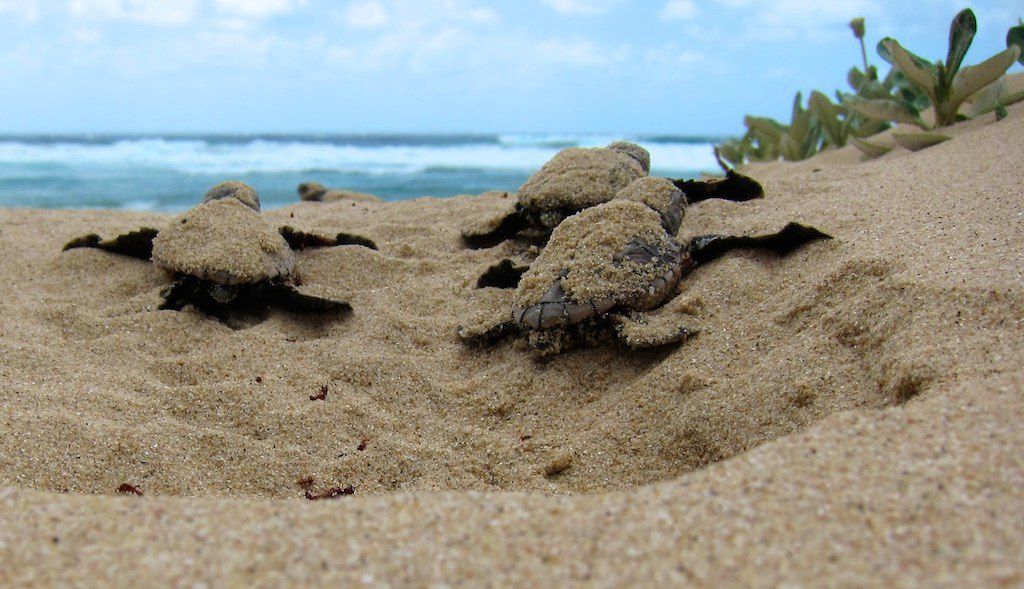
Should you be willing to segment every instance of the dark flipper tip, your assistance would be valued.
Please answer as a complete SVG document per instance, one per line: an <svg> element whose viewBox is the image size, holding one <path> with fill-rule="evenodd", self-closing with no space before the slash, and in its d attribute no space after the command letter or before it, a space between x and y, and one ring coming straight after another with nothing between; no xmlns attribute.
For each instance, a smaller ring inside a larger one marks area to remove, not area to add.
<svg viewBox="0 0 1024 589"><path fill-rule="evenodd" d="M672 180L673 184L683 192L688 203L694 203L713 198L739 202L763 198L764 194L763 188L756 180L728 169L725 178L719 178L707 180Z"/></svg>
<svg viewBox="0 0 1024 589"><path fill-rule="evenodd" d="M358 235L341 232L336 235L336 245L357 245L369 248L369 249L378 250L378 248L374 241L368 238Z"/></svg>
<svg viewBox="0 0 1024 589"><path fill-rule="evenodd" d="M127 233L108 240L101 240L97 234L91 234L73 239L64 246L63 251L78 248L95 248L117 254L146 260L150 259L152 252L152 243L158 232L155 228L143 227L138 230Z"/></svg>
<svg viewBox="0 0 1024 589"><path fill-rule="evenodd" d="M87 235L78 237L73 239L66 243L62 249L62 251L79 248L96 248L101 241L100 235L94 234L89 234Z"/></svg>
<svg viewBox="0 0 1024 589"><path fill-rule="evenodd" d="M813 227L794 222L790 222L781 230L775 233L752 237L747 236L706 235L695 237L690 244L690 252L693 259L698 263L705 263L716 258L733 249L765 249L775 252L781 256L785 256L805 244L818 239L832 239L831 236Z"/></svg>
<svg viewBox="0 0 1024 589"><path fill-rule="evenodd" d="M278 231L293 250L302 250L312 248L332 247L343 245L358 245L377 250L376 244L370 239L357 235L341 232L332 238L320 234L298 230L290 226L281 226Z"/></svg>
<svg viewBox="0 0 1024 589"><path fill-rule="evenodd" d="M517 287L523 274L530 268L527 266L515 266L511 260L507 258L488 268L479 278L476 285L477 288L491 287L504 289Z"/></svg>
<svg viewBox="0 0 1024 589"><path fill-rule="evenodd" d="M520 211L516 210L503 217L496 227L490 231L479 233L464 232L461 236L463 244L469 249L481 249L493 247L514 236L528 225Z"/></svg>
<svg viewBox="0 0 1024 589"><path fill-rule="evenodd" d="M822 239L828 240L833 239L831 235L825 233L814 227L809 226L794 222L789 222L781 231L776 234L764 236L767 246L780 254L784 256L805 244L815 240Z"/></svg>
<svg viewBox="0 0 1024 589"><path fill-rule="evenodd" d="M346 302L303 293L290 284L279 283L275 285L274 292L277 304L286 310L299 313L327 313L346 314L352 311L351 305Z"/></svg>
<svg viewBox="0 0 1024 589"><path fill-rule="evenodd" d="M519 332L519 327L515 322L505 321L483 330L459 326L457 334L462 343L468 346L479 347L484 347L494 345L506 338Z"/></svg>

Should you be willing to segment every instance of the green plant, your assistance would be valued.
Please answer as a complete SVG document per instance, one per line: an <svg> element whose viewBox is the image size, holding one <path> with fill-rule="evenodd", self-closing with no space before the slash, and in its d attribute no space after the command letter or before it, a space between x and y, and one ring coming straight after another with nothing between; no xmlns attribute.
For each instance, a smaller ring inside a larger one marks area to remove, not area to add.
<svg viewBox="0 0 1024 589"><path fill-rule="evenodd" d="M917 126L926 132L894 133L893 140L910 150L922 149L949 139L946 135L928 132L935 128L948 126L965 117L959 113L964 102L973 99L970 110L972 117L996 110L997 119L1005 115L1005 105L1022 98L1006 95L1002 82L1003 74L1020 56L1024 40L1024 27L1011 28L1007 35L1007 49L977 65L960 68L977 30L976 18L969 8L956 15L951 23L946 61L931 63L905 49L894 39L886 38L878 43L878 53L882 59L892 64L893 68L888 78L896 92L896 97L870 97L845 95L841 98L845 105L863 116L882 121L893 121ZM884 145L854 142L869 158L885 152ZM921 110L930 105L934 108L935 124L930 126L921 116Z"/></svg>
<svg viewBox="0 0 1024 589"><path fill-rule="evenodd" d="M1016 46L1020 49L1017 60L1022 65L1024 65L1024 19L1019 19L1019 25L1010 28L1007 33L1006 42L1007 47Z"/></svg>
<svg viewBox="0 0 1024 589"><path fill-rule="evenodd" d="M1020 55L1021 49L1014 43L1005 50L979 64L960 68L977 30L977 24L974 12L967 8L956 15L951 23L947 56L945 62L939 61L933 64L903 48L894 38L882 39L883 59L887 55L912 84L927 95L935 112L935 127L945 127L957 122L960 108L967 99L1001 77ZM918 116L915 123L925 129L929 129ZM916 111L916 106L903 104L902 110L907 110L907 106Z"/></svg>
<svg viewBox="0 0 1024 589"><path fill-rule="evenodd" d="M736 166L747 161L783 159L792 160L804 159L829 146L841 147L851 142L869 157L875 157L888 151L892 146L865 139L886 129L894 122L918 126L923 132L894 132L893 141L909 149L916 150L947 140L948 136L931 131L968 117L960 112L964 103L970 104L967 111L973 118L994 110L998 119L1005 115L1007 105L1024 99L1024 92L1008 94L1002 75L1016 61L1024 62L1024 21L1008 30L1006 39L1007 49L977 65L960 68L977 30L976 18L969 8L956 15L951 24L946 60L934 64L906 50L895 39L883 38L877 45L878 55L892 66L885 78L880 80L877 69L868 62L865 41L866 29L863 17L854 19L848 24L860 46L863 70L855 66L848 71L847 81L854 93L836 93L837 103L821 92L811 91L806 110L798 93L794 102L790 124L785 125L769 118L748 116L743 119L748 130L742 138L725 142L719 146L723 158ZM929 106L934 109L935 125L927 123L920 113Z"/></svg>
<svg viewBox="0 0 1024 589"><path fill-rule="evenodd" d="M780 157L791 161L805 159L829 146L842 147L853 139L871 136L889 127L887 122L863 116L845 106L838 91L835 104L826 94L815 90L811 92L805 109L798 93L794 101L790 123L786 125L766 117L746 116L744 120L747 131L742 138L727 141L718 146L724 159L735 165L750 161L774 160ZM864 70L854 67L848 72L847 81L856 95L868 98L891 97L891 73L884 83L879 82L877 69L869 64L864 43L865 19L859 18L850 22L850 27L859 42Z"/></svg>

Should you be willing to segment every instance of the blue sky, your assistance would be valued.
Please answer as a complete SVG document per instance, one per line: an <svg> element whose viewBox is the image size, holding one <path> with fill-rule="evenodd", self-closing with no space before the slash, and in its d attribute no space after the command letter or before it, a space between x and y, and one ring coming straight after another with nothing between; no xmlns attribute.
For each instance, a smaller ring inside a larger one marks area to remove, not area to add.
<svg viewBox="0 0 1024 589"><path fill-rule="evenodd" d="M966 63L976 62L1004 47L1005 31L1024 11L1018 0L959 1L811 0L521 0L517 1L453 0L0 0L0 132L557 132L730 134L740 132L746 112L786 118L796 90L845 88L846 70L860 61L859 50L846 24L852 16L867 17L870 60L879 63L872 46L881 36L892 35L916 53L936 58L944 55L949 20L961 7L972 6L979 18L979 34Z"/></svg>

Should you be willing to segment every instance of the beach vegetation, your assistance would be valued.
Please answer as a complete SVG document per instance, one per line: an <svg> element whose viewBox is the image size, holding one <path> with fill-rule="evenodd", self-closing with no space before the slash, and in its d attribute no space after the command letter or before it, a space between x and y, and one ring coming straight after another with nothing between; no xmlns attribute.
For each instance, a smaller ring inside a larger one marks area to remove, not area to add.
<svg viewBox="0 0 1024 589"><path fill-rule="evenodd" d="M995 111L997 120L1006 115L1005 106L1024 99L1024 92L1009 93L1004 74L1015 61L1024 63L1024 21L1009 29L1006 38L1007 48L977 65L960 67L977 31L977 20L972 10L966 8L955 16L950 27L948 52L945 61L931 62L907 50L896 39L884 38L875 46L879 57L891 66L887 75L880 79L877 67L869 63L865 41L866 25L863 18L852 19L849 26L860 46L863 68L855 66L848 71L847 80L852 92L836 92L836 102L817 90L811 92L805 109L799 92L795 97L790 123L786 125L767 117L745 116L744 121L747 131L743 137L722 143L718 148L723 158L736 166L747 161L802 160L830 147L840 147L851 143L869 157L877 157L889 151L896 144L911 150L923 149L950 138L934 130ZM869 138L899 123L917 126L919 131L893 133L892 142L873 141ZM930 108L932 117L923 115Z"/></svg>

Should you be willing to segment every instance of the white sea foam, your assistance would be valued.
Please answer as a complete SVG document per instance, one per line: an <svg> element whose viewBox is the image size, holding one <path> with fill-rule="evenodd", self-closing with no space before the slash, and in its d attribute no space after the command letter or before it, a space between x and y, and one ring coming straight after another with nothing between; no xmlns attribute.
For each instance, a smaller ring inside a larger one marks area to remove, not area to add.
<svg viewBox="0 0 1024 589"><path fill-rule="evenodd" d="M538 168L565 145L595 146L606 144L615 137L590 135L503 135L495 142L466 143L450 145L367 145L291 140L258 139L246 142L223 142L174 138L124 139L104 143L0 141L0 165L27 166L56 166L73 170L87 168L141 168L189 174L236 174L306 172L314 171L373 175L414 174L436 169L531 171ZM716 168L709 143L650 143L644 145L651 151L654 168L667 171L689 171Z"/></svg>

